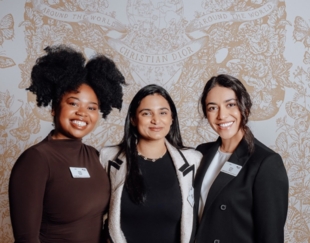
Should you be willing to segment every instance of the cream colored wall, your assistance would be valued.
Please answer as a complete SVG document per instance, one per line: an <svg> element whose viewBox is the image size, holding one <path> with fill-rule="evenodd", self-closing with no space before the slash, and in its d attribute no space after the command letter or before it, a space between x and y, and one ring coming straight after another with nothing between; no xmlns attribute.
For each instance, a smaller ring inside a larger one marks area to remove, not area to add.
<svg viewBox="0 0 310 243"><path fill-rule="evenodd" d="M284 160L290 180L290 201L286 229L286 242L310 242L310 135L309 131L310 119L309 104L310 90L310 23L309 16L310 2L306 0L289 0L285 1L267 0L133 0L129 1L119 0L26 0L0 0L0 153L1 158L0 171L0 242L13 242L10 222L8 196L8 181L11 169L18 156L27 148L43 139L52 128L51 118L49 109L38 109L35 105L35 97L24 90L29 84L30 70L36 58L43 54L44 46L63 43L70 44L82 51L89 57L96 51L104 53L112 57L125 76L130 85L125 88L124 106L122 112L114 111L106 121L102 120L95 130L84 141L98 148L105 145L118 143L122 136L122 126L129 102L135 93L146 84L155 83L162 85L171 93L178 109L182 134L187 145L195 146L200 143L213 140L217 137L207 124L201 120L197 110L198 98L206 81L213 75L224 73L232 74L242 80L250 93L254 103L250 126L258 139L281 154Z"/></svg>

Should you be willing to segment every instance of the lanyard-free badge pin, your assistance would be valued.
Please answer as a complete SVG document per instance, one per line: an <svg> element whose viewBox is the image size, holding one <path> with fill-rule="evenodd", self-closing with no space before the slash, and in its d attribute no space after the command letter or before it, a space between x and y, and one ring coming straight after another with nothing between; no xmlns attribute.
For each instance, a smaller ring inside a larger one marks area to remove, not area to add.
<svg viewBox="0 0 310 243"><path fill-rule="evenodd" d="M233 176L237 176L240 171L242 168L242 166L235 164L231 162L227 161L223 166L221 170L221 172L223 172L229 174Z"/></svg>
<svg viewBox="0 0 310 243"><path fill-rule="evenodd" d="M70 170L73 178L90 178L90 176L88 172L87 168L75 167L69 167Z"/></svg>

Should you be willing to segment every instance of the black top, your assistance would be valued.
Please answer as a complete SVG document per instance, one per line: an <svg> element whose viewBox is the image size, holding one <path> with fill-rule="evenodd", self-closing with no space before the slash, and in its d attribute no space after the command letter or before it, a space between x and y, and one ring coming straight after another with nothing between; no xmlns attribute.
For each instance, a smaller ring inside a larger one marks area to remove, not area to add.
<svg viewBox="0 0 310 243"><path fill-rule="evenodd" d="M39 143L26 150L18 159L13 168L10 180L9 190L11 217L14 235L16 243L24 242L29 243L78 243L99 243L102 226L102 217L107 208L110 195L110 187L108 178L106 173L99 161L97 150L90 146L83 144L81 140L68 139L58 140L53 140L50 133L49 136ZM70 171L69 167L78 167L85 168L89 171L90 178L73 178Z"/></svg>
<svg viewBox="0 0 310 243"><path fill-rule="evenodd" d="M126 189L123 190L121 202L121 227L126 239L128 243L180 243L180 226L182 206L182 201L180 188L174 165L169 153L167 152L163 157L154 162L148 161L139 156L138 161L140 168L142 172L146 190L146 202L142 205L137 205L132 202Z"/></svg>

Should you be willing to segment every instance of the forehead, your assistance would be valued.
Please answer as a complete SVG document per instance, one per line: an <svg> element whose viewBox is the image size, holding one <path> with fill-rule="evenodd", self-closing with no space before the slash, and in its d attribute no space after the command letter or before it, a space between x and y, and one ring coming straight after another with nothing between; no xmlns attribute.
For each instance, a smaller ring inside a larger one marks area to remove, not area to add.
<svg viewBox="0 0 310 243"><path fill-rule="evenodd" d="M230 99L237 99L235 92L232 89L220 86L216 86L212 88L207 95L206 99L206 103L212 102L217 103L221 103L226 101Z"/></svg>
<svg viewBox="0 0 310 243"><path fill-rule="evenodd" d="M76 91L72 91L66 92L62 98L63 101L71 97L79 99L81 101L89 102L93 102L98 103L98 99L94 91L89 85L85 84L81 84L79 88L77 89L77 93Z"/></svg>
<svg viewBox="0 0 310 243"><path fill-rule="evenodd" d="M138 109L142 109L146 108L151 109L161 108L163 107L171 109L168 102L164 97L159 94L155 93L156 94L149 95L145 97L142 99L138 108Z"/></svg>

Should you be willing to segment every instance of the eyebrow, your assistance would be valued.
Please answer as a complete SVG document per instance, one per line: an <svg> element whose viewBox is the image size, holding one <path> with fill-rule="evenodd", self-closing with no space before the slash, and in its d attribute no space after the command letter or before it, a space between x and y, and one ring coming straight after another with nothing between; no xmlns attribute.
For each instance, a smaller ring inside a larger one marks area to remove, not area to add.
<svg viewBox="0 0 310 243"><path fill-rule="evenodd" d="M74 99L80 101L80 99L76 97L71 97L73 96L69 97L65 100ZM98 103L94 102L90 101L92 102L88 102L89 104L93 104L98 105Z"/></svg>
<svg viewBox="0 0 310 243"><path fill-rule="evenodd" d="M228 99L223 102L226 103L227 103L233 100L235 101L238 99L232 98L230 99ZM217 105L217 104L213 102L210 102L206 104L206 106L211 105Z"/></svg>
<svg viewBox="0 0 310 243"><path fill-rule="evenodd" d="M138 112L140 113L144 111L150 111L153 109L146 108L141 110ZM166 107L161 107L163 108L159 108L159 110L171 110Z"/></svg>

